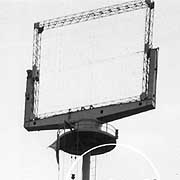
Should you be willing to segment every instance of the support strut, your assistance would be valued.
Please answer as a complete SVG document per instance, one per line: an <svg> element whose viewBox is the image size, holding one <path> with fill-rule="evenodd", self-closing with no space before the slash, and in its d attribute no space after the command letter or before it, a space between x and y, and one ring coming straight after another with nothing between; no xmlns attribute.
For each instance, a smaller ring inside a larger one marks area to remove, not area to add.
<svg viewBox="0 0 180 180"><path fill-rule="evenodd" d="M82 180L90 180L90 158L91 154L89 153L87 153L87 154L83 156L82 172Z"/></svg>

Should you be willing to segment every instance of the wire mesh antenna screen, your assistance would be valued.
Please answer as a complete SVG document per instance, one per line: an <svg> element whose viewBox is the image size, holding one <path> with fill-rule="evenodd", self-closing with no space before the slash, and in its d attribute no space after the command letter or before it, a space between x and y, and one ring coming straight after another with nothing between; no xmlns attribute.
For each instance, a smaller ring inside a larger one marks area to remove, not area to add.
<svg viewBox="0 0 180 180"><path fill-rule="evenodd" d="M138 100L143 90L143 83L144 43L145 23L146 9L140 9L140 10L128 12L106 17L92 20L94 21L84 21L77 23L73 23L66 26L59 26L51 28L44 26L45 29L41 35L41 41L40 45L41 49L40 74L38 114L39 118L45 116L49 113L64 113L67 109L71 109L72 111L78 107L82 107L90 105L97 107L104 105Z"/></svg>

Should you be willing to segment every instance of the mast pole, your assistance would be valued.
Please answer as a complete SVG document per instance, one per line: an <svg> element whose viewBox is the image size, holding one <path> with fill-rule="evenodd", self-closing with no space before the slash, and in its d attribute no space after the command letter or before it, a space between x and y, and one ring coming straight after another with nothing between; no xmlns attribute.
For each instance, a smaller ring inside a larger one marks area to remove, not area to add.
<svg viewBox="0 0 180 180"><path fill-rule="evenodd" d="M90 180L90 158L91 154L89 153L88 153L83 156L82 171L82 180Z"/></svg>

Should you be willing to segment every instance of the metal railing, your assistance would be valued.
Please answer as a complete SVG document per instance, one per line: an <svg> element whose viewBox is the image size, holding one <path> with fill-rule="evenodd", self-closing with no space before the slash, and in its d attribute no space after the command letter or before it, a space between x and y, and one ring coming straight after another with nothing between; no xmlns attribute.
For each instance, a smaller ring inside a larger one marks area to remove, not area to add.
<svg viewBox="0 0 180 180"><path fill-rule="evenodd" d="M97 120L90 120L92 121L86 120L82 120L76 123L74 124L76 125L72 125L72 129L75 130L86 129L90 130L89 129L99 130L107 133L110 134L115 137L118 137L118 131L115 127L108 123L104 123L104 125L101 121ZM60 134L62 135L63 134L70 131L70 129L64 128L66 129L62 130Z"/></svg>

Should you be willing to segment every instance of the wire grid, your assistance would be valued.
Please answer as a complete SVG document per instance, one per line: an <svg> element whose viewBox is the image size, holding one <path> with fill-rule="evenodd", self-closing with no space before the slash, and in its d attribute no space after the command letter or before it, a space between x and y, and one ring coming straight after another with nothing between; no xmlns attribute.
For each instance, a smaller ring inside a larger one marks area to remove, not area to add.
<svg viewBox="0 0 180 180"><path fill-rule="evenodd" d="M152 21L154 14L154 9L148 8L146 1L138 0L135 1L132 1L124 3L97 9L83 12L81 13L71 15L53 19L46 20L39 23L39 27L34 29L33 48L33 67L37 67L33 71L33 77L39 76L40 69L41 47L41 36L42 32L41 31L40 33L38 28L43 28L43 30L46 30L64 26L73 24L92 20L110 16L122 13L136 10L140 9L147 8L146 20L145 29L145 46L146 44L150 47L152 47L152 33L153 21ZM41 119L44 118L61 113L66 113L67 111L68 110L59 111L51 113L38 115L39 95L39 81L35 80L34 83L34 99L33 114L37 117ZM148 86L149 58L147 57L147 53L144 54L143 83L143 88L142 86L143 92L147 92ZM106 102L98 104L93 104L93 107L97 107L101 106L110 105L110 103L116 104L123 103L132 102L136 101L140 99L139 97L133 98L135 97L132 97L128 98L114 101ZM73 111L79 110L79 106L78 108L74 108Z"/></svg>

